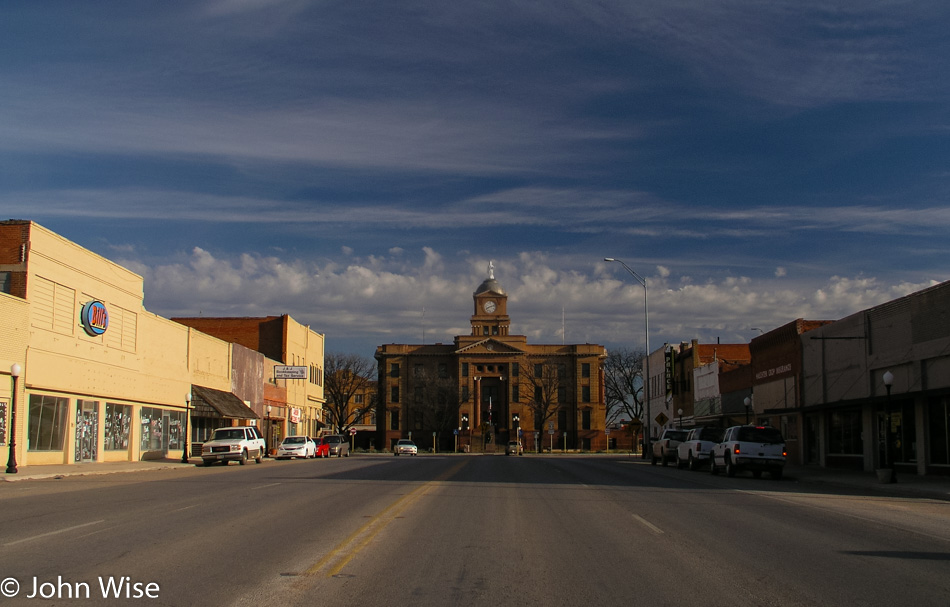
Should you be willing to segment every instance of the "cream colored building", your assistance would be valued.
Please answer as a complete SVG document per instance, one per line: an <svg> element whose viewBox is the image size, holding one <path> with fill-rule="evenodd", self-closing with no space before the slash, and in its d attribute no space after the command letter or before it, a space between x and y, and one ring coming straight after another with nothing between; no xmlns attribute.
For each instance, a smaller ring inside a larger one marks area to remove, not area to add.
<svg viewBox="0 0 950 607"><path fill-rule="evenodd" d="M8 377L14 364L21 366L16 403L16 428L11 428L13 380L0 382L0 406L3 420L2 445L7 447L15 437L17 465L32 465L135 460L156 457L181 455L186 410L197 391L227 405L230 415L221 415L218 424L259 424L265 408L261 397L255 403L234 393L239 384L263 386L267 361L255 361L243 368L241 382L237 381L234 363L237 346L147 311L143 305L144 294L142 277L28 220L0 221L0 330L5 338L0 343L0 372ZM308 406L307 391L293 390L288 401ZM322 365L322 335L310 332L304 337L293 335L294 340L318 339ZM247 392L262 394L263 388Z"/></svg>

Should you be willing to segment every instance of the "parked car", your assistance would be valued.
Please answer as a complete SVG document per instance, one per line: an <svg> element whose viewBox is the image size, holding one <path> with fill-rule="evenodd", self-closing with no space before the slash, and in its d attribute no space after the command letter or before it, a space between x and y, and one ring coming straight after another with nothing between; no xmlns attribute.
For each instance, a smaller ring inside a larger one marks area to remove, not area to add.
<svg viewBox="0 0 950 607"><path fill-rule="evenodd" d="M330 454L329 450L330 444L326 436L316 439L315 444L315 457L328 458Z"/></svg>
<svg viewBox="0 0 950 607"><path fill-rule="evenodd" d="M265 442L255 427L227 427L214 429L211 439L202 444L202 459L205 466L209 466L216 462L221 462L225 465L232 460L244 465L251 456L257 463L261 463L266 451Z"/></svg>
<svg viewBox="0 0 950 607"><path fill-rule="evenodd" d="M417 447L410 439L399 439L392 449L395 456L402 454L406 454L414 456L417 455L418 451Z"/></svg>
<svg viewBox="0 0 950 607"><path fill-rule="evenodd" d="M711 427L700 427L690 430L684 441L678 445L676 460L678 469L686 466L690 470L696 470L700 467L708 464L713 446L721 441L723 433L722 428Z"/></svg>
<svg viewBox="0 0 950 607"><path fill-rule="evenodd" d="M654 466L659 460L664 467L670 462L675 460L678 446L686 437L688 433L686 430L666 428L660 438L654 442L652 448L653 450L651 462Z"/></svg>
<svg viewBox="0 0 950 607"><path fill-rule="evenodd" d="M787 456L784 439L779 430L773 427L744 425L727 428L721 441L714 446L710 463L711 474L717 474L720 468L724 469L727 475L731 477L741 471L750 470L755 478L760 478L763 471L768 471L775 480L782 478Z"/></svg>
<svg viewBox="0 0 950 607"><path fill-rule="evenodd" d="M347 457L349 456L349 444L346 438L342 435L327 435L323 438L328 442L328 451L330 456Z"/></svg>
<svg viewBox="0 0 950 607"><path fill-rule="evenodd" d="M285 437L280 444L277 450L276 459L281 459L302 458L306 459L315 457L316 449L315 441L308 436L295 435Z"/></svg>
<svg viewBox="0 0 950 607"><path fill-rule="evenodd" d="M523 449L520 441L516 440L512 440L507 443L506 450L506 455L523 455Z"/></svg>

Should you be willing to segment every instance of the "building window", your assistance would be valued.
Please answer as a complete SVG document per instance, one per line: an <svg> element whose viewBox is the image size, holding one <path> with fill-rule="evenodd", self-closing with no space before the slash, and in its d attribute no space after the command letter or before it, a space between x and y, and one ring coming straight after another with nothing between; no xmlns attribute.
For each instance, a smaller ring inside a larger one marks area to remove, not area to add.
<svg viewBox="0 0 950 607"><path fill-rule="evenodd" d="M470 397L469 393L469 389L467 385L461 387L461 400L462 402L466 402L468 401Z"/></svg>
<svg viewBox="0 0 950 607"><path fill-rule="evenodd" d="M512 383L512 393L511 397L513 402L520 402L520 385L517 383Z"/></svg>
<svg viewBox="0 0 950 607"><path fill-rule="evenodd" d="M5 271L0 273L0 292L11 294L11 272Z"/></svg>
<svg viewBox="0 0 950 607"><path fill-rule="evenodd" d="M129 447L129 439L132 420L132 407L128 405L123 405L110 403L106 403L106 412L104 426L104 450L127 450Z"/></svg>
<svg viewBox="0 0 950 607"><path fill-rule="evenodd" d="M542 401L542 391L541 387L537 386L535 386L534 391L534 399L536 403L541 403Z"/></svg>
<svg viewBox="0 0 950 607"><path fill-rule="evenodd" d="M930 454L930 464L945 465L950 464L950 398L933 399L928 407L929 429L930 433L928 442Z"/></svg>
<svg viewBox="0 0 950 607"><path fill-rule="evenodd" d="M163 410L157 408L141 407L141 424L142 428L141 451L160 451L164 452L170 449L181 448L180 440L184 416L184 412Z"/></svg>
<svg viewBox="0 0 950 607"><path fill-rule="evenodd" d="M29 431L28 450L33 451L61 451L63 448L66 429L66 416L69 403L66 398L41 395L30 395L29 416Z"/></svg>
<svg viewBox="0 0 950 607"><path fill-rule="evenodd" d="M448 377L448 371L446 363L439 363L438 368L438 376L443 379Z"/></svg>
<svg viewBox="0 0 950 607"><path fill-rule="evenodd" d="M591 429L591 409L586 409L582 411L582 429L587 430Z"/></svg>
<svg viewBox="0 0 950 607"><path fill-rule="evenodd" d="M413 371L414 377L418 378L422 377L424 373L424 369L422 364L415 364L413 368Z"/></svg>
<svg viewBox="0 0 950 607"><path fill-rule="evenodd" d="M497 326L493 326L492 329L492 335L496 335L496 337L499 333L499 330Z"/></svg>
<svg viewBox="0 0 950 607"><path fill-rule="evenodd" d="M398 378L400 374L400 367L399 363L390 363L390 377Z"/></svg>
<svg viewBox="0 0 950 607"><path fill-rule="evenodd" d="M513 377L517 377L519 376L520 368L519 363L515 362L511 364L511 373Z"/></svg>
<svg viewBox="0 0 950 607"><path fill-rule="evenodd" d="M863 453L861 434L861 411L857 409L832 412L829 417L829 454L840 455L859 455Z"/></svg>
<svg viewBox="0 0 950 607"><path fill-rule="evenodd" d="M355 395L354 396L354 403L358 405L359 405L363 404L364 400L364 395L362 394L357 394Z"/></svg>
<svg viewBox="0 0 950 607"><path fill-rule="evenodd" d="M391 386L391 390L390 401L393 403L399 403L399 387L394 385L395 386Z"/></svg>
<svg viewBox="0 0 950 607"><path fill-rule="evenodd" d="M581 374L582 378L590 378L591 367L590 363L582 363L581 368Z"/></svg>
<svg viewBox="0 0 950 607"><path fill-rule="evenodd" d="M543 365L539 363L534 365L534 377L537 378L541 378L543 375Z"/></svg>
<svg viewBox="0 0 950 607"><path fill-rule="evenodd" d="M484 336L488 336L489 334L489 327L487 326L483 326L483 334Z"/></svg>
<svg viewBox="0 0 950 607"><path fill-rule="evenodd" d="M590 386L582 386L582 402L588 403L591 402L591 391Z"/></svg>
<svg viewBox="0 0 950 607"><path fill-rule="evenodd" d="M557 390L557 403L563 403L567 402L566 395L566 387L560 386Z"/></svg>
<svg viewBox="0 0 950 607"><path fill-rule="evenodd" d="M400 428L400 423L399 416L400 418L400 413L398 409L394 409L390 411L390 430L398 431Z"/></svg>
<svg viewBox="0 0 950 607"><path fill-rule="evenodd" d="M559 380L563 380L567 378L566 365L564 364L558 364L557 369L557 376Z"/></svg>
<svg viewBox="0 0 950 607"><path fill-rule="evenodd" d="M564 431L568 429L567 426L567 411L564 409L559 409L557 413L557 418L558 430Z"/></svg>
<svg viewBox="0 0 950 607"><path fill-rule="evenodd" d="M468 377L469 375L469 363L465 362L461 364L461 373L462 377Z"/></svg>

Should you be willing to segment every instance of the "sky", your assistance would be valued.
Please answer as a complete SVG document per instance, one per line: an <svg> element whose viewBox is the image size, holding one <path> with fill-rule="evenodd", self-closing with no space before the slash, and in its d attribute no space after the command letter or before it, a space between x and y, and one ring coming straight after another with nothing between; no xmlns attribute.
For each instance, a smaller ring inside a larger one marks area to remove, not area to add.
<svg viewBox="0 0 950 607"><path fill-rule="evenodd" d="M414 2L247 0L99 2L10 0L0 12L0 218L29 219L143 276L146 309L164 317L288 315L326 336L327 351L371 355L383 343L446 343L469 332L473 293L494 263L494 276L507 292L512 334L526 335L531 343L593 343L639 350L645 346L644 287L614 257L646 281L651 349L683 341L740 343L796 319L833 320L950 279L950 2L937 1L686 0Z"/></svg>

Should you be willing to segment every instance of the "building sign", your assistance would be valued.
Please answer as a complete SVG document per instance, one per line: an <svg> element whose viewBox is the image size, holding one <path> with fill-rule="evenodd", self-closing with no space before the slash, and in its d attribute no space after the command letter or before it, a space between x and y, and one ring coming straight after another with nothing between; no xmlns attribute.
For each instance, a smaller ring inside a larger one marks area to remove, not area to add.
<svg viewBox="0 0 950 607"><path fill-rule="evenodd" d="M674 363L675 359L675 352L673 349L669 349L664 353L665 370L666 396L668 397L672 395L673 391L673 385L675 365Z"/></svg>
<svg viewBox="0 0 950 607"><path fill-rule="evenodd" d="M767 379L779 375L791 372L792 370L792 366L790 362L767 370L756 373L755 378L757 380Z"/></svg>
<svg viewBox="0 0 950 607"><path fill-rule="evenodd" d="M274 375L275 379L307 379L308 375L308 367L304 366L274 365Z"/></svg>
<svg viewBox="0 0 950 607"><path fill-rule="evenodd" d="M301 408L290 408L290 421L295 424L300 423L301 417Z"/></svg>
<svg viewBox="0 0 950 607"><path fill-rule="evenodd" d="M106 332L109 322L109 315L105 305L100 301L94 300L84 304L81 310L81 326L88 335L94 337L100 336Z"/></svg>

